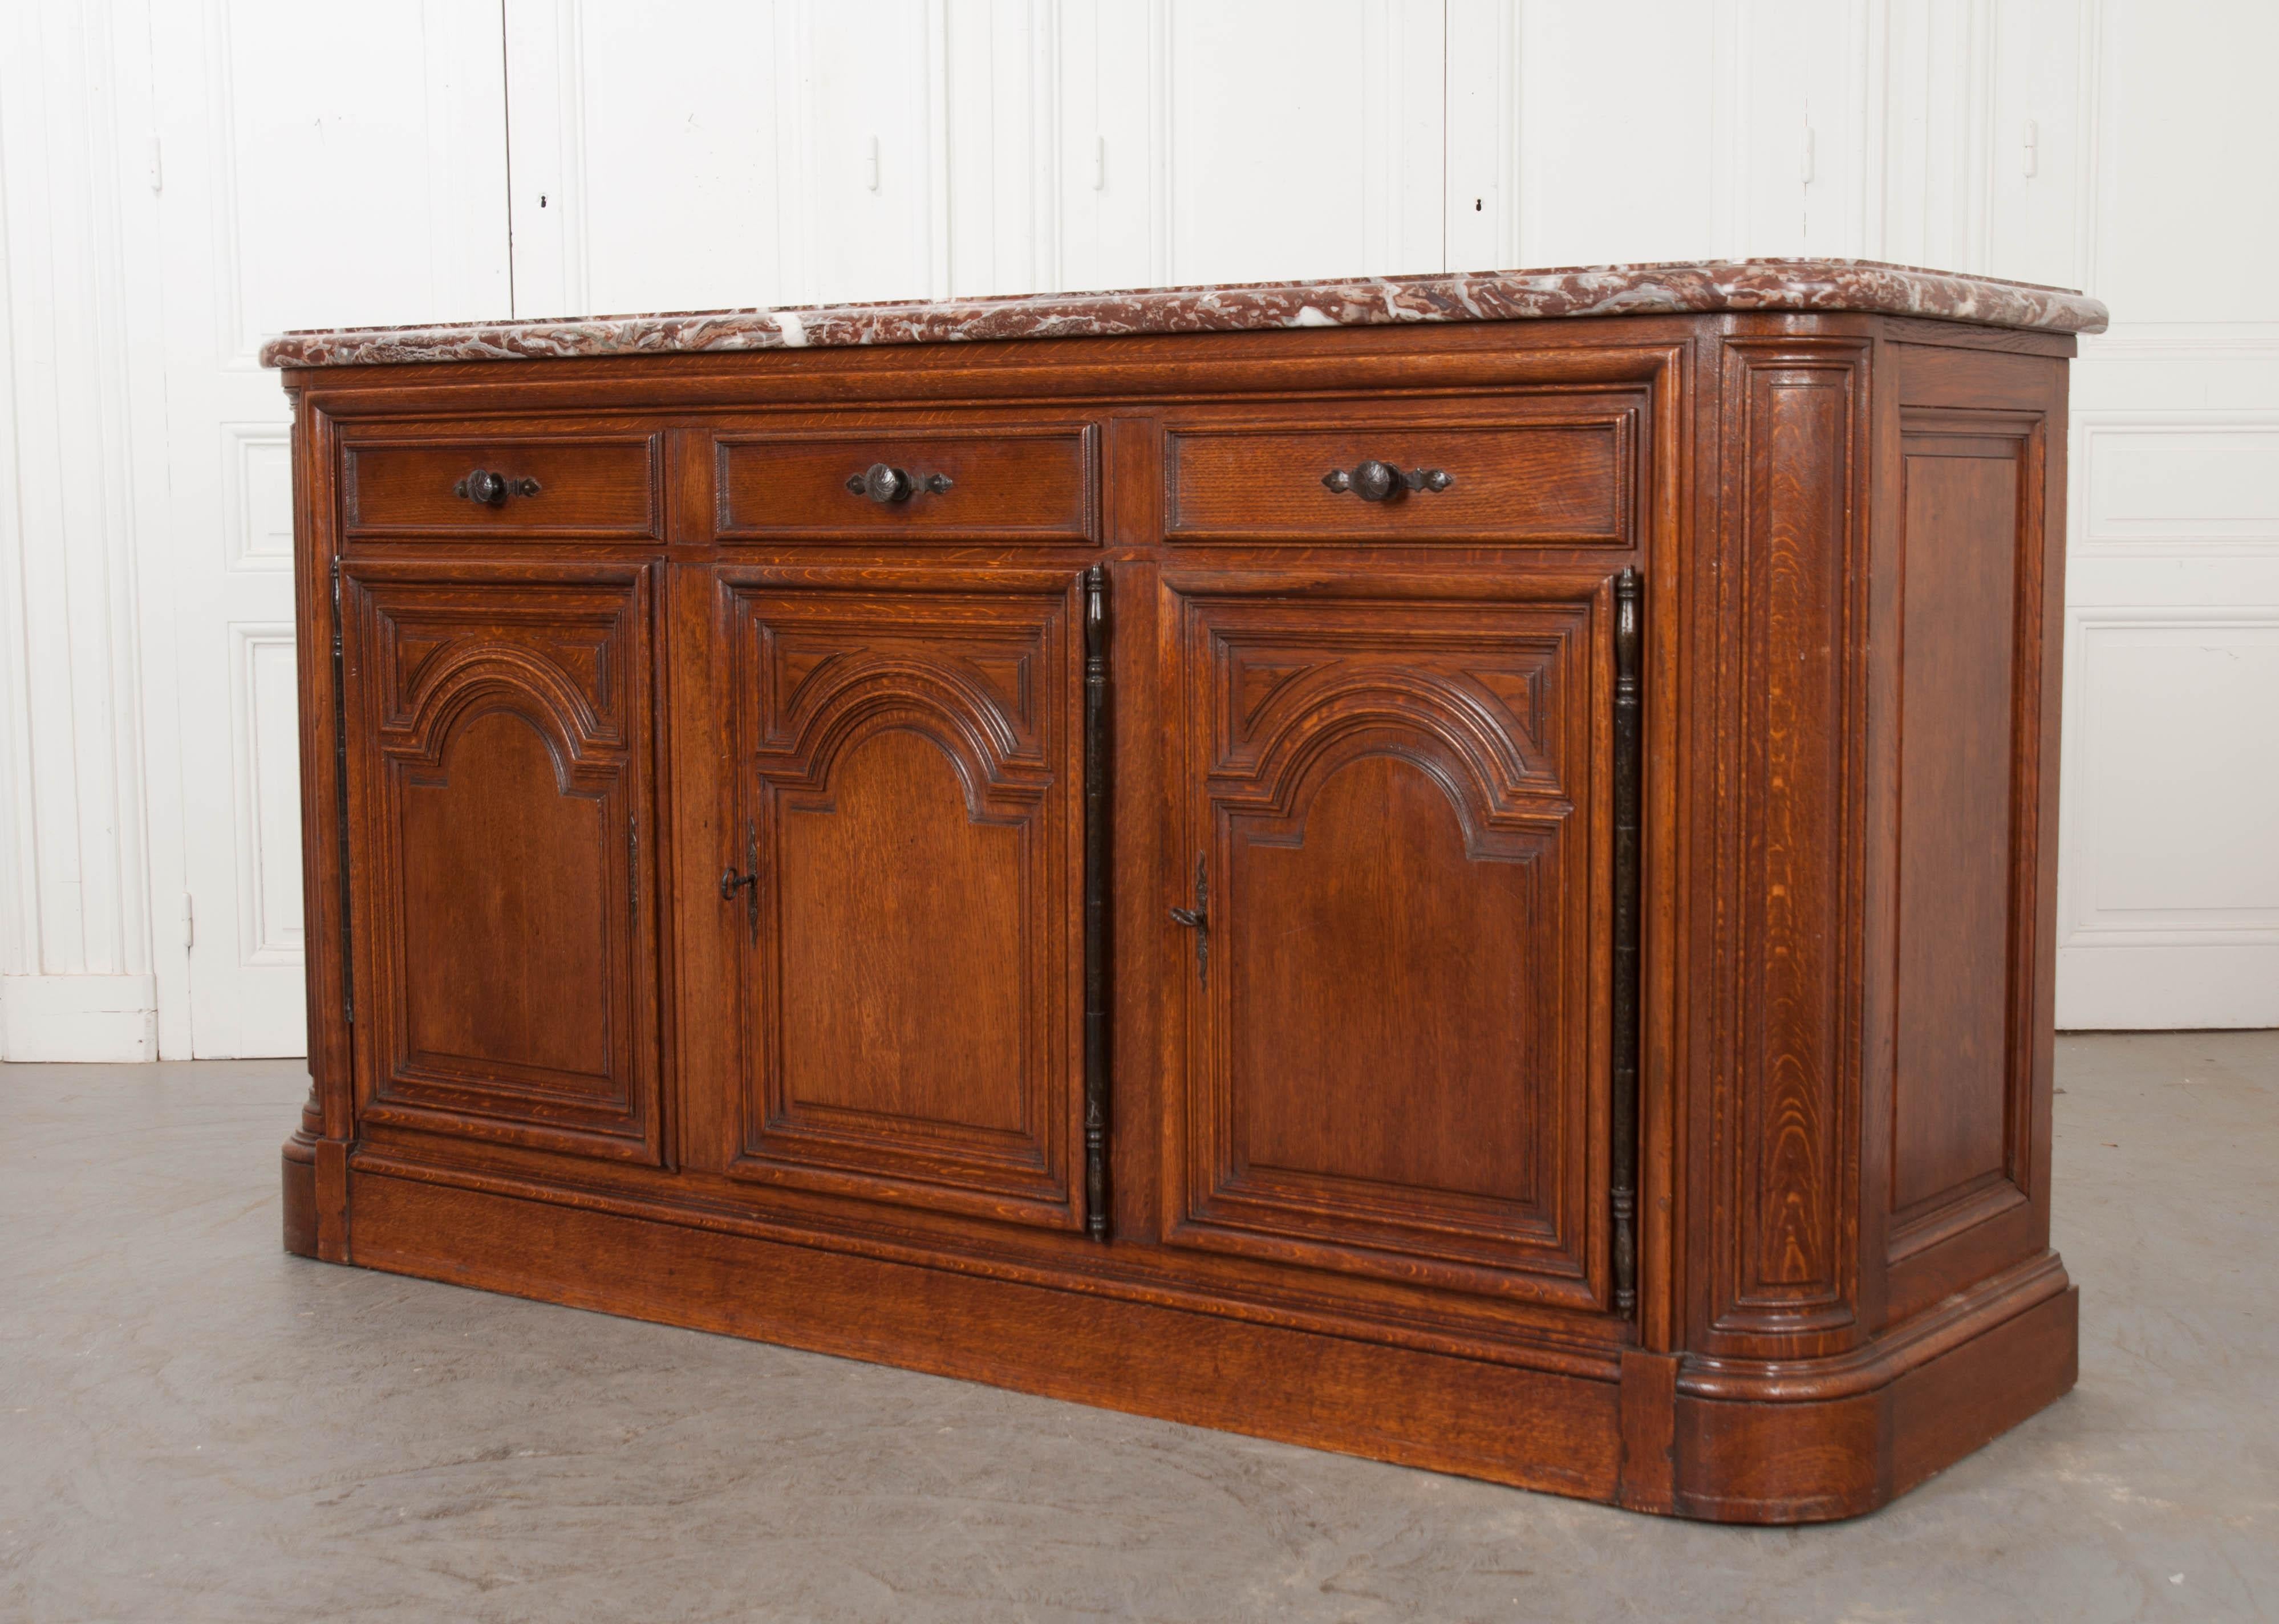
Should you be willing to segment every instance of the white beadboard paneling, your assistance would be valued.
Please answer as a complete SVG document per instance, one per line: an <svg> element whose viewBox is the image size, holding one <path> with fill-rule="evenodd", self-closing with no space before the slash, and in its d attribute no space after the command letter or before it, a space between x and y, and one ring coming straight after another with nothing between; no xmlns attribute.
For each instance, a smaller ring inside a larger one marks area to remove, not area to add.
<svg viewBox="0 0 2279 1624"><path fill-rule="evenodd" d="M702 50L657 50L655 13L611 0L507 0L517 310L530 315L711 308L787 302L803 269L800 242L788 242L784 196L785 76L795 71L780 56L789 6L762 4L711 8L702 20Z"/></svg>
<svg viewBox="0 0 2279 1624"><path fill-rule="evenodd" d="M1064 0L1057 9L1059 172L1058 251L1061 286L1072 289L1142 287L1164 280L1159 257L1164 172L1159 160L1164 0Z"/></svg>
<svg viewBox="0 0 2279 1624"><path fill-rule="evenodd" d="M2092 0L2093 24L2099 31L2095 181L2091 189L2091 260L2082 272L2123 320L2201 323L2266 321L2270 311L2267 266L2279 257L2279 180L2274 176L2274 154L2279 153L2279 98L2271 94L2270 65L2279 56L2279 7L2253 0L2177 6L2164 0Z"/></svg>
<svg viewBox="0 0 2279 1624"><path fill-rule="evenodd" d="M1516 10L1506 0L1448 0L1446 10L1446 264L1452 271L1518 268L1518 165L1520 140Z"/></svg>
<svg viewBox="0 0 2279 1624"><path fill-rule="evenodd" d="M1517 258L1525 264L1546 265L1703 257L1714 252L1713 196L1717 150L1710 139L1717 97L1708 66L1716 54L1718 9L1684 0L1652 0L1640 6L1577 6L1556 0L1521 0L1518 6L1519 126Z"/></svg>
<svg viewBox="0 0 2279 1624"><path fill-rule="evenodd" d="M1991 229L1991 124L1994 101L1992 0L1917 0L1885 7L1883 48L1885 146L1880 238L1872 250L1879 258L1972 271L1985 268Z"/></svg>
<svg viewBox="0 0 2279 1624"><path fill-rule="evenodd" d="M583 226L584 152L589 119L585 103L581 0L502 0L509 125L508 166L512 314L525 318L602 313L587 298L587 237ZM654 63L655 57L644 52L632 58L633 65ZM623 149L609 142L603 149L611 156ZM663 188L669 191L677 177L665 177Z"/></svg>
<svg viewBox="0 0 2279 1624"><path fill-rule="evenodd" d="M1985 131L1988 210L1985 270L1996 276L2072 287L2083 285L2076 220L2083 175L2083 142L2079 117L2088 27L2081 0L1993 0L1991 35L1991 123ZM2029 173L2028 126L2033 137Z"/></svg>
<svg viewBox="0 0 2279 1624"><path fill-rule="evenodd" d="M122 184L119 117L135 99L115 85L119 64L136 59L108 9L43 0L0 11L0 254L4 254L0 348L0 1054L66 1059L74 1010L86 1014L94 1047L107 1055L150 1054L153 1014L136 622L136 530L148 483L136 476L136 438L152 426L132 367L146 322L129 299L148 290L131 255L144 247L134 195ZM88 1005L73 988L98 982L103 995Z"/></svg>
<svg viewBox="0 0 2279 1624"><path fill-rule="evenodd" d="M799 303L940 297L949 292L945 0L778 0L780 50L787 53L779 113L787 115L797 139L785 142L784 239L787 249L805 249L797 275L787 265L787 289Z"/></svg>
<svg viewBox="0 0 2279 1624"><path fill-rule="evenodd" d="M1172 282L1217 282L1439 270L1444 257L1444 7L1417 0L1263 0L1234 7L1212 0L1170 0L1166 8L1163 89L1166 207L1163 276Z"/></svg>
<svg viewBox="0 0 2279 1624"><path fill-rule="evenodd" d="M227 341L234 364L250 367L262 336L288 327L495 315L511 308L505 234L504 73L498 7L429 0L364 0L355 6L286 5L272 0L209 0L217 173Z"/></svg>
<svg viewBox="0 0 2279 1624"><path fill-rule="evenodd" d="M945 0L943 45L944 147L947 188L942 217L948 237L949 292L959 295L1049 291L1062 287L1058 215L1062 190L1057 8L1046 0Z"/></svg>

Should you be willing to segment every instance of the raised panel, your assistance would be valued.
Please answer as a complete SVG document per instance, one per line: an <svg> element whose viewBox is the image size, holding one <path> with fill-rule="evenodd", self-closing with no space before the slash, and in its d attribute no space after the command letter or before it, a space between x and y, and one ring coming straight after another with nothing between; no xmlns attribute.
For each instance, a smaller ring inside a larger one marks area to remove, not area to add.
<svg viewBox="0 0 2279 1624"><path fill-rule="evenodd" d="M2178 608L2075 609L2068 663L2076 707L2069 744L2068 788L2074 795L2067 906L2059 938L2067 949L2279 945L2279 846L2271 839L2271 808L2279 803L2279 712L2265 697L2279 687L2279 612L2262 609Z"/></svg>
<svg viewBox="0 0 2279 1624"><path fill-rule="evenodd" d="M222 425L222 463L225 536L229 569L290 571L293 551L293 501L288 429L281 425L233 423Z"/></svg>
<svg viewBox="0 0 2279 1624"><path fill-rule="evenodd" d="M370 563L344 571L354 846L364 860L356 907L364 1120L579 1153L655 1161L660 1155L651 936L641 837L648 801L648 582L643 571L457 569L423 577L414 566Z"/></svg>
<svg viewBox="0 0 2279 1624"><path fill-rule="evenodd" d="M1893 1017L1890 1252L1895 1259L2024 1201L2030 1107L2031 931L2034 876L2020 848L2022 823L2033 816L2031 765L2039 726L2040 499L2043 448L2039 420L2007 413L1902 413L1897 931Z"/></svg>
<svg viewBox="0 0 2279 1624"><path fill-rule="evenodd" d="M1597 581L1476 584L1439 598L1430 579L1345 583L1343 595L1303 597L1173 581L1182 736L1178 745L1184 862L1199 862L1197 897L1174 899L1205 915L1179 948L1190 998L1168 1128L1171 1242L1338 1271L1585 1307L1600 1303L1602 1231L1588 1192L1604 1182L1591 1130L1602 1103L1592 1012L1603 1007L1603 857L1592 837L1603 791L1605 609Z"/></svg>
<svg viewBox="0 0 2279 1624"><path fill-rule="evenodd" d="M942 573L890 585L853 574L775 575L725 571L721 592L732 650L734 831L755 882L728 925L739 938L743 1126L728 1172L740 1178L1064 1229L1080 1222L1074 1165L1079 1077L1080 744L1071 726L1082 654L1070 634L1075 575Z"/></svg>
<svg viewBox="0 0 2279 1624"><path fill-rule="evenodd" d="M238 951L242 963L300 966L304 961L304 923L300 856L299 750L295 636L291 624L240 624L232 629L233 747L237 768L236 790Z"/></svg>
<svg viewBox="0 0 2279 1624"><path fill-rule="evenodd" d="M2082 545L2097 553L2164 554L2279 550L2279 422L2267 413L2164 412L2157 414L2083 414L2081 445L2087 505Z"/></svg>

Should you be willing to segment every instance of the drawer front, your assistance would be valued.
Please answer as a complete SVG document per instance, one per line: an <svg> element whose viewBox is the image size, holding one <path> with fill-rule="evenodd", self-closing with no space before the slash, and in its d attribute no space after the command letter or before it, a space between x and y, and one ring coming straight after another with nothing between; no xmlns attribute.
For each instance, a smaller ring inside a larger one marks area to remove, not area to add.
<svg viewBox="0 0 2279 1624"><path fill-rule="evenodd" d="M1273 540L1416 540L1603 546L1629 545L1635 413L1625 410L1601 417L1447 425L1358 424L1351 426L1174 425L1166 433L1164 530L1172 542ZM1373 501L1370 463L1403 476L1389 494Z"/></svg>
<svg viewBox="0 0 2279 1624"><path fill-rule="evenodd" d="M725 436L717 441L717 534L724 540L800 538L864 540L888 536L920 541L1014 540L1043 542L1089 542L1097 537L1094 433L1088 425L940 431L856 431L843 433ZM867 478L874 469L893 471L893 477Z"/></svg>
<svg viewBox="0 0 2279 1624"><path fill-rule="evenodd" d="M344 520L349 534L506 533L538 538L658 539L662 532L657 436L622 435L535 438L461 438L354 442L343 450Z"/></svg>

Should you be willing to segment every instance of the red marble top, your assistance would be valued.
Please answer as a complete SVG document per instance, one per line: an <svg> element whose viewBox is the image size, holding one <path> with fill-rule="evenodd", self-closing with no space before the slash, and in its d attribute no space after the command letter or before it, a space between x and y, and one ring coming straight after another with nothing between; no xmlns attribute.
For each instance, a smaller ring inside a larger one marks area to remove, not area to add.
<svg viewBox="0 0 2279 1624"><path fill-rule="evenodd" d="M2071 290L1862 260L1753 259L1000 296L947 300L294 332L268 341L260 359L272 367L334 366L1202 332L1737 310L1854 311L1896 314L2067 333L2101 333L2108 323L2104 304Z"/></svg>

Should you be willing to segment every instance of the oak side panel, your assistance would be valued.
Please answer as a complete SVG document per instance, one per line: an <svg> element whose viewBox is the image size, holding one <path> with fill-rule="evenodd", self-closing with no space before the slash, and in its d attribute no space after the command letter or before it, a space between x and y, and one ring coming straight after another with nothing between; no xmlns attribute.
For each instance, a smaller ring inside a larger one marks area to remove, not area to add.
<svg viewBox="0 0 2279 1624"><path fill-rule="evenodd" d="M2026 474L2015 440L1917 433L1904 438L1903 574L1899 907L1891 1209L1900 1229L2012 1169L2009 948L2011 941L2015 625L2021 502Z"/></svg>
<svg viewBox="0 0 2279 1624"><path fill-rule="evenodd" d="M2047 1176L2058 652L2061 638L2063 363L2054 359L1891 344L1892 464L1878 565L1890 601L1884 659L1891 663L1879 748L1893 771L1888 916L1876 921L1889 959L1883 1157L1868 1219L1888 1267L1877 1321L1894 1325L2048 1246Z"/></svg>

